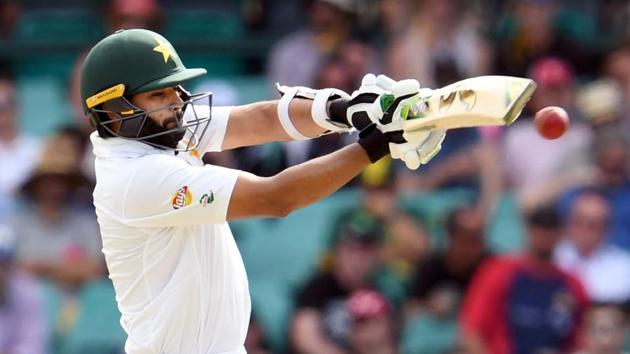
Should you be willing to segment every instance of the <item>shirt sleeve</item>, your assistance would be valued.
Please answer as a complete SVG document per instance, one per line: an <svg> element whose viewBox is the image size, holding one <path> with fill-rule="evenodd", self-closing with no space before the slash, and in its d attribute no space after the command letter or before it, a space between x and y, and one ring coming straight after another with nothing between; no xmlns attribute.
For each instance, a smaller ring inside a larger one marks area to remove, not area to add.
<svg viewBox="0 0 630 354"><path fill-rule="evenodd" d="M185 122L190 122L196 119L201 119L210 116L209 122L201 125L196 130L195 135L201 139L196 149L203 153L221 151L227 127L227 123L232 109L232 107L211 107L208 105L192 105L186 109L184 117ZM185 139L190 141L194 139L189 132Z"/></svg>
<svg viewBox="0 0 630 354"><path fill-rule="evenodd" d="M241 171L211 165L199 166L191 166L184 161L170 155L151 155L144 158L139 162L138 171L131 180L127 187L122 207L123 222L128 225L140 227L164 227L203 224L219 224L225 222L232 192Z"/></svg>
<svg viewBox="0 0 630 354"><path fill-rule="evenodd" d="M464 332L473 333L485 338L495 331L497 326L503 321L499 310L504 303L506 294L507 286L512 267L508 261L492 259L485 262L476 273L465 295L460 316L460 324Z"/></svg>

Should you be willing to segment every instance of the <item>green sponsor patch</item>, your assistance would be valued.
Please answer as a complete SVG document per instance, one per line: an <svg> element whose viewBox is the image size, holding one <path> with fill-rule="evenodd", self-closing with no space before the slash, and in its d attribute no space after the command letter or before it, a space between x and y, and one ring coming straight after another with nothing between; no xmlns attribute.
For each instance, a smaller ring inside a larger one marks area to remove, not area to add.
<svg viewBox="0 0 630 354"><path fill-rule="evenodd" d="M210 204L214 201L214 195L212 191L209 191L211 192L202 195L199 201L199 202L203 208L204 207Z"/></svg>

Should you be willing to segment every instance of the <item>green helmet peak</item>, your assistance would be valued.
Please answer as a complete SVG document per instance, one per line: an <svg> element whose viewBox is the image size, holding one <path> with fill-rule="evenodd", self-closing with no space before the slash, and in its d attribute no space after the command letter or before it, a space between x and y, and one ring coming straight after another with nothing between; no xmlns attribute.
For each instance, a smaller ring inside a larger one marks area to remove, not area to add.
<svg viewBox="0 0 630 354"><path fill-rule="evenodd" d="M169 41L159 34L145 29L130 29L117 31L98 42L89 52L83 65L81 79L81 91L84 107L88 111L97 105L120 95L129 96L162 88L176 86L183 82L207 73L205 69L189 69L184 66L179 56Z"/></svg>

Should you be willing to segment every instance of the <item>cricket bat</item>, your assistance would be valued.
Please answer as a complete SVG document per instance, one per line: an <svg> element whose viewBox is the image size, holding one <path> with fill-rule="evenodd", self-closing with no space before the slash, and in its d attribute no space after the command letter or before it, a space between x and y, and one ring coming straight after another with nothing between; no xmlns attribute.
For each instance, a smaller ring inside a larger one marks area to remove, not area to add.
<svg viewBox="0 0 630 354"><path fill-rule="evenodd" d="M427 95L421 98L419 102L411 108L403 125L403 131L408 132L486 126L493 126L508 125L516 120L536 89L535 81L529 79L509 76L480 76L459 81L439 89L427 91Z"/></svg>

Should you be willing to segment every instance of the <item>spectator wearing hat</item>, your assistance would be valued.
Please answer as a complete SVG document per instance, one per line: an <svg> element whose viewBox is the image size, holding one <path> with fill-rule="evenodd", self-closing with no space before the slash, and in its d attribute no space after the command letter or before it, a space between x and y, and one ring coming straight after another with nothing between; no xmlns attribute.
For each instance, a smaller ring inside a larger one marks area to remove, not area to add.
<svg viewBox="0 0 630 354"><path fill-rule="evenodd" d="M350 348L353 354L393 354L398 353L394 319L392 309L386 298L378 292L370 289L362 289L353 292L346 304L348 313L350 314L351 326L349 337Z"/></svg>
<svg viewBox="0 0 630 354"><path fill-rule="evenodd" d="M12 229L5 225L0 225L0 353L15 354L45 353L47 348L47 331L40 289L33 278L14 266L15 246L15 236Z"/></svg>
<svg viewBox="0 0 630 354"><path fill-rule="evenodd" d="M81 191L89 189L85 178L79 171L79 144L68 135L55 135L47 141L42 157L34 172L21 188L21 194L24 200L24 207L11 218L10 222L18 237L17 254L17 261L23 268L40 277L52 280L55 284L65 289L77 289L85 281L102 276L104 269L104 263L101 251L100 237L93 211L77 210L74 202Z"/></svg>
<svg viewBox="0 0 630 354"><path fill-rule="evenodd" d="M582 122L574 109L574 79L571 67L566 61L558 58L548 57L535 62L530 70L530 77L537 82L538 88L531 99L528 112L505 131L503 152L504 172L509 186L513 188L521 208L526 211L554 200L560 195L570 188L591 183L594 178L594 172L589 153L592 139L590 127ZM571 127L563 136L556 140L547 140L537 132L533 118L533 113L547 106L561 106L571 113Z"/></svg>
<svg viewBox="0 0 630 354"><path fill-rule="evenodd" d="M290 340L296 353L309 353L336 354L349 353L349 338L351 322L346 303L352 292L360 289L373 287L372 274L381 264L381 255L384 232L382 225L365 213L354 212L342 218L332 241L331 253L325 257L322 268L298 293L296 300L296 308L290 330Z"/></svg>
<svg viewBox="0 0 630 354"><path fill-rule="evenodd" d="M23 205L9 220L9 224L16 233L17 238L16 261L18 266L45 282L49 294L59 299L60 304L55 313L50 315L53 323L53 341L61 343L74 327L82 309L78 300L83 286L88 281L98 279L104 276L105 264L101 249L100 236L93 209L86 210L77 208L77 198L90 189L86 179L81 173L79 167L80 145L70 134L55 134L46 141L40 161L32 174L20 189Z"/></svg>
<svg viewBox="0 0 630 354"><path fill-rule="evenodd" d="M565 352L577 349L579 345L579 333L588 301L585 291L580 282L553 264L553 252L561 236L561 219L555 208L544 206L531 211L527 216L527 226L528 246L522 254L497 257L485 262L475 275L465 296L459 321L467 353L520 353Z"/></svg>
<svg viewBox="0 0 630 354"><path fill-rule="evenodd" d="M7 216L12 206L15 195L19 187L26 179L32 171L36 164L41 150L40 144L38 140L19 131L18 122L18 103L15 91L14 81L8 77L0 77L0 198L0 221Z"/></svg>
<svg viewBox="0 0 630 354"><path fill-rule="evenodd" d="M555 261L564 270L572 273L582 281L590 297L594 302L603 303L630 304L630 254L616 246L607 243L607 232L610 223L611 207L605 196L594 190L585 190L576 197L571 206L565 225L566 236L560 243L555 252Z"/></svg>

